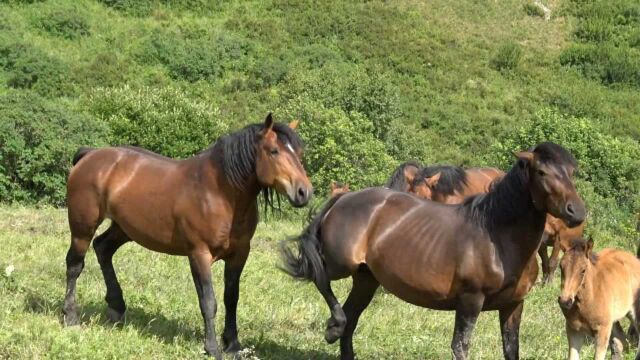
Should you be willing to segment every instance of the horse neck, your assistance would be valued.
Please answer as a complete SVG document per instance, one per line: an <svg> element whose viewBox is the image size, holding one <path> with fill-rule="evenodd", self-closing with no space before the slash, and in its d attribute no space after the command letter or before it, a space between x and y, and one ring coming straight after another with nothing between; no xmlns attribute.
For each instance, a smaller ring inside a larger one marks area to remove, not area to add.
<svg viewBox="0 0 640 360"><path fill-rule="evenodd" d="M479 211L483 212L481 218L484 226L492 236L490 237L506 241L513 245L523 258L531 257L539 247L546 217L545 213L536 209L531 196L528 175L525 170L521 169L516 165L490 192L483 196L477 198Z"/></svg>
<svg viewBox="0 0 640 360"><path fill-rule="evenodd" d="M588 302L594 298L594 288L593 284L598 270L596 266L589 261L588 261L586 270L584 275L585 277L583 283L576 293L577 297L583 302Z"/></svg>

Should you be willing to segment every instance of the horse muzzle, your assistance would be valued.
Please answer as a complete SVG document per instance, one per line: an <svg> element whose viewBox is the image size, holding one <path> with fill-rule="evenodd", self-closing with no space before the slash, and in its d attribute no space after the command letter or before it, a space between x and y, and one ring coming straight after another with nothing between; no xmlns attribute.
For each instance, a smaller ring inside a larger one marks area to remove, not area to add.
<svg viewBox="0 0 640 360"><path fill-rule="evenodd" d="M313 187L308 187L299 183L294 185L287 191L287 195L292 206L299 208L307 205L311 198L313 193Z"/></svg>
<svg viewBox="0 0 640 360"><path fill-rule="evenodd" d="M569 297L568 298L562 297L564 296L559 296L558 298L558 302L561 308L565 310L566 310L570 309L573 305L574 303L574 299Z"/></svg>

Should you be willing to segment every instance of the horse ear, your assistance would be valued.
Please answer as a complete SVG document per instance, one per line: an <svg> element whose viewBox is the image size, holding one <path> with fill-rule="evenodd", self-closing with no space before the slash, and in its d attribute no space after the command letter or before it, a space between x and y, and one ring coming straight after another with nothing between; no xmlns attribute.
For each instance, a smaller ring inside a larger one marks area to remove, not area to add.
<svg viewBox="0 0 640 360"><path fill-rule="evenodd" d="M294 120L292 121L288 124L288 125L290 129L295 130L299 124L299 120Z"/></svg>
<svg viewBox="0 0 640 360"><path fill-rule="evenodd" d="M514 152L513 155L517 158L519 159L519 163L529 165L531 164L534 158L534 153L529 151L521 151L519 152Z"/></svg>
<svg viewBox="0 0 640 360"><path fill-rule="evenodd" d="M587 243L586 254L587 258L590 258L593 248L594 242L592 236L590 235L588 240Z"/></svg>
<svg viewBox="0 0 640 360"><path fill-rule="evenodd" d="M416 177L419 170L416 168L412 166L410 166L404 169L404 176L407 184L411 184L415 181L414 180Z"/></svg>
<svg viewBox="0 0 640 360"><path fill-rule="evenodd" d="M432 188L433 187L436 185L440 178L441 174L440 172L439 172L434 175L426 179L426 182L428 186Z"/></svg>
<svg viewBox="0 0 640 360"><path fill-rule="evenodd" d="M348 192L349 190L349 184L345 184L344 189L344 190Z"/></svg>
<svg viewBox="0 0 640 360"><path fill-rule="evenodd" d="M273 122L272 114L273 113L269 112L265 119L265 121L264 126L265 130L271 130L273 126L274 120Z"/></svg>
<svg viewBox="0 0 640 360"><path fill-rule="evenodd" d="M330 185L331 192L332 191L334 191L337 187L336 182L334 181L332 181Z"/></svg>

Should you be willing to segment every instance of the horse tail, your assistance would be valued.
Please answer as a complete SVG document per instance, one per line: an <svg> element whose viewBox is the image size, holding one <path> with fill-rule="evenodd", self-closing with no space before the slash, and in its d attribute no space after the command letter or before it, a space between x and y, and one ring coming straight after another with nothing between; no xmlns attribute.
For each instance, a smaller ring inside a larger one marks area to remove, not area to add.
<svg viewBox="0 0 640 360"><path fill-rule="evenodd" d="M327 201L322 210L311 217L309 225L306 228L299 236L281 242L280 247L282 260L283 264L280 268L289 275L300 280L313 281L317 283L325 283L327 275L322 254L321 231L321 223L327 213L332 207L344 194L344 193L335 196ZM288 244L290 242L297 242L298 248L295 253Z"/></svg>
<svg viewBox="0 0 640 360"><path fill-rule="evenodd" d="M75 166L85 155L94 150L94 148L88 147L80 147L77 151L73 157L72 162L73 166Z"/></svg>

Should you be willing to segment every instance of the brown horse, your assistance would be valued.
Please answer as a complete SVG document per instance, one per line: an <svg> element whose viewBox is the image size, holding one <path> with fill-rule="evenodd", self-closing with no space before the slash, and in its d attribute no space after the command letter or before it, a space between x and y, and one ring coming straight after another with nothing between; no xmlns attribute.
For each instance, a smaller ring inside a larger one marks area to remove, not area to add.
<svg viewBox="0 0 640 360"><path fill-rule="evenodd" d="M405 192L412 192L412 185L416 177L419 173L422 167L418 162L414 161L408 161L401 164L395 169L387 183L385 185L386 188L398 191Z"/></svg>
<svg viewBox="0 0 640 360"><path fill-rule="evenodd" d="M346 193L350 191L348 186L350 185L339 182L332 181L331 185L330 186L329 197L331 198L339 194Z"/></svg>
<svg viewBox="0 0 640 360"><path fill-rule="evenodd" d="M499 310L505 359L517 359L519 350L519 327L524 299L537 278L536 252L539 246L547 212L563 219L571 226L577 226L584 220L585 208L575 189L572 176L577 165L573 156L560 146L552 143L542 143L532 150L518 153L516 165L486 194L467 198L461 205L448 205L422 200L412 195L380 188L372 188L336 196L330 200L300 236L294 240L298 246L297 252L283 243L284 270L296 278L313 281L329 306L331 313L324 338L330 343L340 339L341 359L354 359L352 337L360 315L370 302L379 284L406 302L434 309L456 311L455 330L451 346L456 359L467 359L472 330L480 311ZM329 282L349 276L353 278L353 287L343 308L333 294Z"/></svg>
<svg viewBox="0 0 640 360"><path fill-rule="evenodd" d="M112 219L111 226L93 242L107 288L108 317L115 322L122 321L125 310L125 304L112 262L112 257L119 247L131 240L153 251L188 257L205 327L205 352L222 360L215 334L215 317L217 305L212 285L210 268L213 262L221 259L225 261L224 280L225 287L224 302L226 310L225 326L222 338L226 352L236 352L241 348L237 338L236 313L239 291L239 279L249 252L250 242L258 221L257 197L262 191L268 199L272 189L286 196L295 207L306 206L312 193L312 187L300 160L302 156L302 141L290 127L273 121L270 113L263 124L255 124L222 138L206 151L182 161L170 159L139 148L117 147L98 149L81 149L75 156L67 185L68 216L71 233L71 245L66 257L67 271L67 287L63 310L65 325L77 325L79 318L75 299L76 281L84 267L84 258L96 230L105 218Z"/></svg>
<svg viewBox="0 0 640 360"><path fill-rule="evenodd" d="M570 247L561 260L562 291L558 301L566 320L566 329L569 345L569 360L578 360L580 350L586 336L593 336L596 341L596 350L595 359L600 360L605 359L607 348L611 347L612 359L622 359L622 348L625 341L625 336L619 321L626 316L630 319L633 327L637 330L640 325L640 261L632 254L614 249L605 249L598 254L592 253L593 241L586 242L579 237L571 242ZM640 351L635 357L640 360Z"/></svg>
<svg viewBox="0 0 640 360"><path fill-rule="evenodd" d="M548 214L539 251L541 261L543 277L542 281L543 285L550 283L558 265L559 255L560 251L564 252L568 250L571 240L582 236L584 229L584 223L576 227L572 228L568 227L563 221ZM553 247L550 257L547 251L547 247Z"/></svg>
<svg viewBox="0 0 640 360"><path fill-rule="evenodd" d="M488 192L491 184L494 180L505 175L503 171L493 168L475 168L465 169L455 166L436 165L423 168L414 178L412 185L412 191L420 197L442 203L449 204L458 204L463 202L464 198L470 196Z"/></svg>

